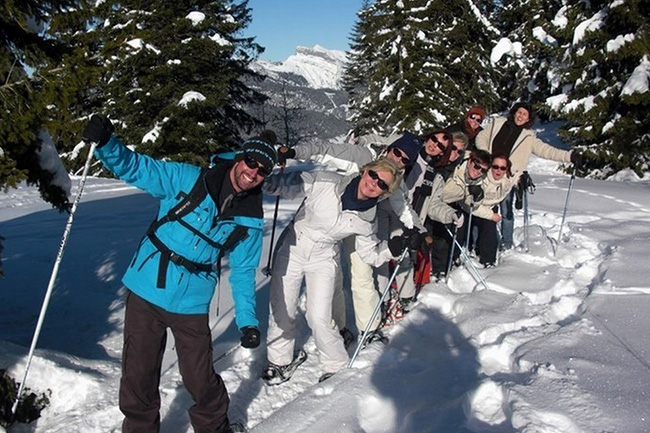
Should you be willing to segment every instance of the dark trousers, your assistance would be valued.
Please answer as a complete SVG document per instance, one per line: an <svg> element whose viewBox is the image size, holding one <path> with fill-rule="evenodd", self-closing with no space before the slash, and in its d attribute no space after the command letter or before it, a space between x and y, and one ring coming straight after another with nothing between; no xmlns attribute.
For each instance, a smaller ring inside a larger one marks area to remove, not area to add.
<svg viewBox="0 0 650 433"><path fill-rule="evenodd" d="M464 213L465 224L458 230L457 239L464 248L468 234L472 235L476 232L478 236L476 240L476 252L479 257L480 264L494 264L496 261L496 253L498 246L498 236L496 223L491 220L484 219L473 215L471 221L471 228L469 222L469 213ZM454 258L458 257L456 253ZM472 243L470 239L470 247Z"/></svg>
<svg viewBox="0 0 650 433"><path fill-rule="evenodd" d="M434 274L441 273L446 273L447 270L452 238L447 231L445 225L439 222L428 219L426 226L428 230L433 236L434 241L431 248L431 272Z"/></svg>
<svg viewBox="0 0 650 433"><path fill-rule="evenodd" d="M122 375L120 383L119 402L120 409L125 416L122 433L158 433L160 426L160 399L159 388L162 362L167 338L167 328L171 329L175 340L180 372L185 386L195 403L189 410L191 423L196 433L219 433L228 431L229 425L227 414L229 402L227 391L221 378L213 369L212 341L207 314L186 315L170 313L146 301L128 290L126 302L122 364Z"/></svg>
<svg viewBox="0 0 650 433"><path fill-rule="evenodd" d="M478 239L477 246L480 263L484 265L489 264L495 264L496 260L496 254L498 246L498 242L497 225L494 221L476 217L472 224L478 228Z"/></svg>

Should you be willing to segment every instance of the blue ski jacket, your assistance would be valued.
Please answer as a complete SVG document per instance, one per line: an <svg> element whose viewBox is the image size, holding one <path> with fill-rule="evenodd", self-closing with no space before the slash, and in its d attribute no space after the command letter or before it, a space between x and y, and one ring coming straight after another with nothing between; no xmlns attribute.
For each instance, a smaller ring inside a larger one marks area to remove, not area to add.
<svg viewBox="0 0 650 433"><path fill-rule="evenodd" d="M234 197L226 216L222 218L216 202L212 198L210 185L217 184L219 189L234 162L222 161L207 172L196 166L184 163L160 161L130 150L114 135L107 144L96 150L96 155L106 168L128 184L135 186L160 200L157 220L163 217L188 194L202 175L208 192L202 202L181 219L203 235L199 236L176 220L157 227L156 237L173 253L192 262L211 266L211 270L193 272L175 262L167 262L162 271L165 283L163 288L158 287L162 254L148 235L144 236L122 280L127 288L151 303L170 312L180 314L207 314L218 281L220 268L217 262L223 253L228 254L230 273L229 280L232 290L237 325L240 329L247 326L260 326L256 316L255 277L262 250L263 226L262 192L260 187ZM245 235L227 252L214 247L214 243L223 245L237 227L245 227Z"/></svg>

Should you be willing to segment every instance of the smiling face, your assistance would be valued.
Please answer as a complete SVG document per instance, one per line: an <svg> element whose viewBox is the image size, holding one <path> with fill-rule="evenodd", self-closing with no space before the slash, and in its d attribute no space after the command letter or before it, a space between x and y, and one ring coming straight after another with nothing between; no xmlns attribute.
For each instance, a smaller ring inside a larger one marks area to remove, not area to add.
<svg viewBox="0 0 650 433"><path fill-rule="evenodd" d="M497 157L492 160L491 171L492 177L496 180L500 180L506 175L507 171L507 160L501 157Z"/></svg>
<svg viewBox="0 0 650 433"><path fill-rule="evenodd" d="M400 169L404 168L410 164L410 161L407 154L403 151L393 146L386 155L386 157L392 160L397 164Z"/></svg>
<svg viewBox="0 0 650 433"><path fill-rule="evenodd" d="M236 162L231 169L229 175L231 183L236 193L253 189L262 183L265 177L260 172L260 164L251 169L244 159Z"/></svg>
<svg viewBox="0 0 650 433"><path fill-rule="evenodd" d="M472 130L475 131L479 128L483 120L480 114L472 114L471 115L467 117L467 121Z"/></svg>
<svg viewBox="0 0 650 433"><path fill-rule="evenodd" d="M394 179L391 173L386 171L366 169L363 173L360 180L357 192L357 198L360 200L365 200L378 197L386 193L389 187L392 183ZM385 189L380 186L381 185L385 186ZM378 177L375 179L372 177Z"/></svg>
<svg viewBox="0 0 650 433"><path fill-rule="evenodd" d="M442 155L449 144L449 140L446 138L444 133L437 133L431 138L426 141L424 145L425 152L430 156L437 156Z"/></svg>
<svg viewBox="0 0 650 433"><path fill-rule="evenodd" d="M462 141L458 141L458 140L453 142L454 149L453 147L449 158L449 162L454 162L463 154L464 150L465 143Z"/></svg>
<svg viewBox="0 0 650 433"><path fill-rule="evenodd" d="M468 162L468 174L470 179L478 179L486 173L489 168L488 166L475 159L471 158Z"/></svg>
<svg viewBox="0 0 650 433"><path fill-rule="evenodd" d="M513 117L514 121L514 123L518 126L522 126L526 124L530 119L530 114L528 110L525 108L522 107L518 108Z"/></svg>

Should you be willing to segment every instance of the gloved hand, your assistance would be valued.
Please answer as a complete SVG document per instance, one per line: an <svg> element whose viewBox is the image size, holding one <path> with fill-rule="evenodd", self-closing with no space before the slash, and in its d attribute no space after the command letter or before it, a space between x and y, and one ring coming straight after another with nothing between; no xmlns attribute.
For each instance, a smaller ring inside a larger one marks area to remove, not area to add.
<svg viewBox="0 0 650 433"><path fill-rule="evenodd" d="M474 203L480 202L484 197L484 192L482 187L479 183L475 185L469 185L468 187L468 191L469 193L472 197Z"/></svg>
<svg viewBox="0 0 650 433"><path fill-rule="evenodd" d="M528 188L534 188L535 186L533 182L531 177L527 171L523 171L518 181L518 187L520 190L524 190Z"/></svg>
<svg viewBox="0 0 650 433"><path fill-rule="evenodd" d="M388 246L390 251L393 256L399 256L405 248L412 250L417 250L424 247L422 246L426 241L427 234L423 233L420 233L416 228L405 230L403 234L398 236L395 236L388 241ZM430 243L434 242L431 238Z"/></svg>
<svg viewBox="0 0 650 433"><path fill-rule="evenodd" d="M291 159L295 158L296 154L295 150L287 146L282 146L280 147L279 147L277 152L278 156L278 165L283 166L286 164L287 159Z"/></svg>
<svg viewBox="0 0 650 433"><path fill-rule="evenodd" d="M584 164L584 157L579 151L575 150L573 150L570 155L570 159L571 163L575 166L576 169L581 169Z"/></svg>
<svg viewBox="0 0 650 433"><path fill-rule="evenodd" d="M246 326L241 329L243 334L240 340L243 347L251 349L259 346L260 342L260 332L258 328L251 326Z"/></svg>
<svg viewBox="0 0 650 433"><path fill-rule="evenodd" d="M88 123L82 133L82 141L97 143L97 147L103 147L110 139L114 129L112 122L105 116L101 115L93 115Z"/></svg>
<svg viewBox="0 0 650 433"><path fill-rule="evenodd" d="M464 215L462 212L458 211L453 215L452 219L457 229L459 229L463 226L464 222Z"/></svg>

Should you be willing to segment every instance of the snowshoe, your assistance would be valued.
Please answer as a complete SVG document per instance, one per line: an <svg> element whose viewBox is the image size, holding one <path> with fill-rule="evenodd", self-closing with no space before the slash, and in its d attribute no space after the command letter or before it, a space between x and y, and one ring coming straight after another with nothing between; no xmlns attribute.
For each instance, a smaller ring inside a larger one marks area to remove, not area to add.
<svg viewBox="0 0 650 433"><path fill-rule="evenodd" d="M384 344L388 344L389 338L383 334L381 330L378 329L373 331L369 331L367 336L364 341L363 338L364 335L363 331L360 335L360 341L363 341L363 345L362 348L365 348L369 344L376 342L380 342Z"/></svg>
<svg viewBox="0 0 650 433"><path fill-rule="evenodd" d="M396 298L391 298L386 302L385 307L386 311L381 326L385 328L389 327L403 319L405 313L404 312L400 303L399 298L395 297Z"/></svg>
<svg viewBox="0 0 650 433"><path fill-rule="evenodd" d="M280 384L289 381L295 371L307 358L307 353L301 349L294 354L294 357L291 363L283 366L281 366L271 363L267 366L262 376L262 378L267 385L272 386Z"/></svg>
<svg viewBox="0 0 650 433"><path fill-rule="evenodd" d="M320 383L323 382L328 379L332 377L335 373L331 372L327 372L329 373L325 373L319 378L318 382Z"/></svg>
<svg viewBox="0 0 650 433"><path fill-rule="evenodd" d="M415 296L411 297L405 298L399 298L399 303L404 314L406 314L412 310L416 304L417 300Z"/></svg>
<svg viewBox="0 0 650 433"><path fill-rule="evenodd" d="M242 422L234 422L229 425L229 429L230 430L226 429L226 433L245 433L248 431Z"/></svg>

